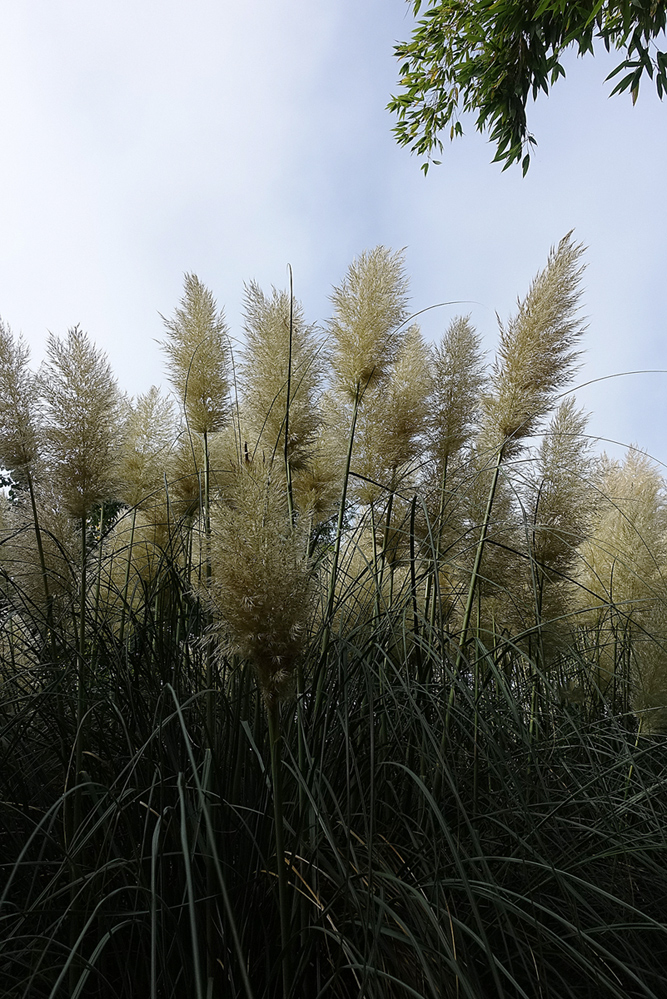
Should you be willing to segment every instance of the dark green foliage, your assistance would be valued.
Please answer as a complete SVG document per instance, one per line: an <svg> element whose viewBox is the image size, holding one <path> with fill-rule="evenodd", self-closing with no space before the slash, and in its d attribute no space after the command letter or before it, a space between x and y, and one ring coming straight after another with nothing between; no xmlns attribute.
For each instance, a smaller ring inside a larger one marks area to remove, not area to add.
<svg viewBox="0 0 667 999"><path fill-rule="evenodd" d="M422 620L419 645L413 643L411 611L398 603L369 630L330 641L327 667L315 657L305 667L305 692L282 708L285 843L294 995L355 997L639 997L660 996L667 953L667 929L664 924L667 747L661 740L637 743L618 718L592 709L589 718L543 698L537 734L530 727L531 666L510 643L483 649L453 672L458 647ZM209 975L216 995L281 996L280 929L266 715L251 674L240 662L220 661L215 678L214 732L206 731L200 610L185 591L183 573L165 563L161 582L134 621L126 644L100 628L90 644L87 741L81 778L82 817L72 842L63 842L63 794L76 717L75 650L62 641L56 663L37 638L22 650L25 667L4 678L1 739L2 962L4 995L34 999L71 995L119 999L205 995ZM318 671L326 668L322 698L317 703ZM454 689L453 708L446 723L448 693Z"/></svg>
<svg viewBox="0 0 667 999"><path fill-rule="evenodd" d="M460 113L474 112L478 131L487 131L496 148L495 161L504 162L504 169L521 159L524 175L530 163L530 147L536 143L528 129L526 111L528 99L548 90L565 72L561 60L566 49L575 48L579 55L593 54L596 40L625 54L609 78L621 76L611 93L630 90L635 102L643 74L654 80L660 98L667 89L667 52L658 49L654 40L664 33L667 15L665 4L646 0L590 0L574 3L557 0L502 0L492 3L482 0L430 0L409 41L396 46L395 52L401 63L399 80L402 90L388 106L399 117L395 132L399 143L428 158L421 169L427 172L432 154L443 150L442 134L462 135ZM411 0L415 15L419 14L423 0Z"/></svg>

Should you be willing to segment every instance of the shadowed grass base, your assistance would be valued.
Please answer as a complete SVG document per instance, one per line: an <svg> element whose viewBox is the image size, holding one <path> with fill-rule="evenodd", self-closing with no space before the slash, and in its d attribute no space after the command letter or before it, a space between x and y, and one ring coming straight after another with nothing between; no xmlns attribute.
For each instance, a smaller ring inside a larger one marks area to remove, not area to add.
<svg viewBox="0 0 667 999"><path fill-rule="evenodd" d="M206 651L179 638L196 624L196 608L172 593L173 628L147 610L128 648L101 633L91 663L80 824L66 850L63 837L65 771L72 761L59 757L60 745L75 745L76 657L62 650L61 665L37 665L3 685L0 835L2 902L0 930L3 996L29 999L68 996L132 999L204 996L282 997L281 932L277 864L287 869L291 971L294 997L545 997L659 997L664 994L667 802L664 791L667 743L637 738L609 714L592 717L551 706L530 734L531 671L487 654L475 701L475 669L459 664L443 757L442 735L456 657L422 621L419 663L400 619L385 618L356 647L353 635L331 641L322 703L315 709L316 675L300 700L281 709L285 857L275 857L269 733L252 677L240 664L227 663L216 679L214 756L205 737L206 699L200 687ZM62 694L68 699L69 728L62 732ZM74 951L69 937L72 917L80 928ZM210 879L212 834L218 874ZM73 961L77 970L74 988L68 971ZM441 773L441 794L432 791ZM212 907L213 933L206 933Z"/></svg>

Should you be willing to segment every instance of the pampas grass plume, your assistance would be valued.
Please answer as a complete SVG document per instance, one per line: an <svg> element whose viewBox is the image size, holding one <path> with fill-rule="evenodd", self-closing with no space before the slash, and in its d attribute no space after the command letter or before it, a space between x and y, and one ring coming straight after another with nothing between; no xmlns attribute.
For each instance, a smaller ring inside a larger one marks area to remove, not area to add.
<svg viewBox="0 0 667 999"><path fill-rule="evenodd" d="M500 326L500 341L491 377L490 392L483 399L485 435L485 443L493 452L503 448L504 457L510 458L521 450L525 438L534 434L542 418L552 409L558 393L569 381L575 369L579 353L577 346L586 328L577 314L580 294L579 287L583 269L578 263L584 250L583 245L574 243L569 233L550 254L545 269L536 276L515 317L505 326Z"/></svg>
<svg viewBox="0 0 667 999"><path fill-rule="evenodd" d="M470 323L469 316L455 318L450 324L440 343L431 348L431 370L432 390L430 404L429 436L431 452L438 468L442 471L449 459L463 448L470 440L474 431L480 408L480 396L485 383L484 361L479 337Z"/></svg>
<svg viewBox="0 0 667 999"><path fill-rule="evenodd" d="M91 343L86 333L76 325L63 340L50 333L47 343L47 360L39 372L47 419L45 434L47 458L69 516L79 518L86 516L93 504L114 496L115 491L115 463L119 432L120 395L106 355Z"/></svg>
<svg viewBox="0 0 667 999"><path fill-rule="evenodd" d="M37 458L40 431L39 390L36 377L28 367L29 349L21 336L15 340L9 327L0 320L0 460L8 469L19 470L31 464Z"/></svg>
<svg viewBox="0 0 667 999"><path fill-rule="evenodd" d="M164 472L170 452L178 435L173 403L163 396L159 388L152 386L146 393L139 395L134 403L130 405L125 424L123 445L119 460L118 476L120 484L119 497L129 506L143 507L154 504L156 493L164 492Z"/></svg>
<svg viewBox="0 0 667 999"><path fill-rule="evenodd" d="M291 689L297 664L305 646L310 612L311 577L312 571L307 552L307 539L298 525L294 527L289 516L284 490L277 487L269 477L251 466L239 470L232 506L218 505L212 513L210 592L219 614L223 636L223 646L234 651L253 666L263 698L268 706L286 696Z"/></svg>
<svg viewBox="0 0 667 999"><path fill-rule="evenodd" d="M162 316L168 337L161 344L166 354L170 379L184 407L190 430L195 433L208 434L222 429L228 420L229 368L230 351L228 331L223 311L219 311L213 295L194 274L186 273L184 281L184 294L171 319Z"/></svg>
<svg viewBox="0 0 667 999"><path fill-rule="evenodd" d="M404 256L402 252L392 253L382 245L364 253L354 260L341 284L334 288L331 296L334 312L328 326L333 345L332 365L339 385L353 399L359 389L362 393L373 383L381 380L394 360L401 342L400 327L407 317L407 281L404 271Z"/></svg>
<svg viewBox="0 0 667 999"><path fill-rule="evenodd" d="M241 369L243 384L243 413L253 440L270 453L284 453L288 377L290 382L288 459L293 470L305 467L309 463L320 421L316 402L323 376L323 353L313 326L305 324L302 306L297 302L292 302L291 379L289 377L290 341L290 297L288 292L274 290L269 298L254 281L246 285L244 319L246 342Z"/></svg>
<svg viewBox="0 0 667 999"><path fill-rule="evenodd" d="M550 568L561 574L569 572L576 560L578 547L587 537L592 509L590 477L592 469L591 443L585 435L589 415L577 408L574 398L569 396L559 405L543 438L537 457L536 478L531 490L531 507L534 512L534 554L541 566Z"/></svg>
<svg viewBox="0 0 667 999"><path fill-rule="evenodd" d="M581 567L579 578L584 587L581 598L584 603L590 605L592 594L596 598L595 603L602 608L613 602L625 617L635 617L648 607L663 586L663 575L667 562L667 505L664 480L646 453L630 448L623 463L604 457L598 477L598 499L593 513L590 536L581 546Z"/></svg>
<svg viewBox="0 0 667 999"><path fill-rule="evenodd" d="M71 570L76 558L77 542L71 521L60 506L59 497L48 480L40 483L38 509L42 552L40 556L33 516L23 496L13 505L1 498L3 515L0 521L0 568L5 580L5 593L9 603L16 607L27 602L33 614L38 607L40 614L46 614L44 580L44 570L48 580L48 593L57 613L60 609L61 597L71 596L77 579Z"/></svg>
<svg viewBox="0 0 667 999"><path fill-rule="evenodd" d="M428 412L428 399L431 388L428 353L418 327L412 325L398 351L396 359L380 388L365 399L357 427L353 464L353 470L366 478L357 484L355 491L362 502L371 503L383 489L394 489L412 469L418 455L424 451L425 442L423 438Z"/></svg>

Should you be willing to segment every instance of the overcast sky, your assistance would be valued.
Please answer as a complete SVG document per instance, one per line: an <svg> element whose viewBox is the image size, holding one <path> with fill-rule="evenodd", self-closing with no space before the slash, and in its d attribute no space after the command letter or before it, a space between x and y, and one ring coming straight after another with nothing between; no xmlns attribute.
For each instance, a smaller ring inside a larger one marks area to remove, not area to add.
<svg viewBox="0 0 667 999"><path fill-rule="evenodd" d="M628 96L608 98L612 85L603 81L614 64L605 54L567 62L567 79L530 109L529 123L539 142L528 176L491 163L493 148L468 125L465 137L445 149L442 165L423 177L417 159L395 145L386 105L396 85L395 41L409 37L412 21L406 0L153 0L0 0L0 316L31 343L35 365L42 359L47 329L61 335L78 322L108 354L123 388L134 394L163 381L160 313L170 314L181 296L183 272L194 271L212 290L239 334L244 280L257 279L264 288L285 286L288 262L310 322L327 319L329 293L357 252L380 244L405 249L415 311L441 301L468 300L469 304L432 311L422 320L425 335L436 339L456 312L469 311L491 350L496 342L496 312L506 319L554 244L570 229L588 246L585 309L590 325L580 382L641 368L667 368L667 214L666 203L667 110L646 81L634 109ZM667 463L667 373L606 380L577 394L594 413L590 428L598 436L639 445Z"/></svg>

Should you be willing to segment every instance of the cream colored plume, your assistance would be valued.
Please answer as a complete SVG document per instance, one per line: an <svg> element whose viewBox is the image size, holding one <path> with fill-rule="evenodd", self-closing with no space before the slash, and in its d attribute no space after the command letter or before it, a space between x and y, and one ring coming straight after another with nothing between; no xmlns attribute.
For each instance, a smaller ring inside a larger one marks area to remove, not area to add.
<svg viewBox="0 0 667 999"><path fill-rule="evenodd" d="M230 356L229 335L223 312L218 310L214 297L196 275L187 273L184 282L184 294L171 319L163 318L168 338L161 344L167 356L169 376L185 412L189 427L192 433L207 434L221 430L228 420L230 381L229 368Z"/></svg>
<svg viewBox="0 0 667 999"><path fill-rule="evenodd" d="M268 298L255 282L246 285L244 324L246 340L241 367L243 410L254 448L257 444L270 455L277 453L283 456L285 445L285 429L288 425L287 453L292 470L304 468L311 458L320 420L317 403L324 371L324 355L314 327L305 323L302 306L292 300L291 333L291 374L290 369L290 294L274 290ZM287 420L287 394L288 380L290 384L289 416Z"/></svg>
<svg viewBox="0 0 667 999"><path fill-rule="evenodd" d="M117 521L105 539L99 579L93 582L93 587L99 587L102 598L101 605L111 624L119 622L122 610L131 609L134 613L152 597L159 573L163 567L164 557L162 545L165 536L164 525L157 523L142 510L129 511ZM170 547L170 558L174 557Z"/></svg>
<svg viewBox="0 0 667 999"><path fill-rule="evenodd" d="M39 389L36 377L29 368L29 348L22 338L14 339L10 329L0 319L0 465L17 472L31 464L38 455L40 431Z"/></svg>
<svg viewBox="0 0 667 999"><path fill-rule="evenodd" d="M595 637L595 645L601 650L596 664L599 684L603 689L611 683L617 669L616 657L619 639L632 649L631 694L635 708L651 704L654 709L667 685L667 503L664 481L654 463L642 452L630 449L623 463L605 458L598 476L598 498L593 515L590 535L580 548L578 604L581 609L579 619Z"/></svg>
<svg viewBox="0 0 667 999"><path fill-rule="evenodd" d="M372 384L382 379L395 359L402 340L401 327L407 316L407 281L404 271L404 256L402 252L393 253L379 245L374 250L363 253L352 262L342 283L333 289L331 300L335 309L328 328L332 344L332 364L337 384L349 397L354 398L358 390L362 393Z"/></svg>
<svg viewBox="0 0 667 999"><path fill-rule="evenodd" d="M123 445L119 460L120 498L129 506L150 507L155 505L157 497L164 498L164 477L169 465L170 454L175 445L178 430L172 402L163 396L159 388L152 386L146 393L139 395L129 409L125 423Z"/></svg>
<svg viewBox="0 0 667 999"><path fill-rule="evenodd" d="M354 493L362 502L368 503L399 486L424 456L426 443L424 434L428 412L428 399L431 388L428 353L418 327L413 325L407 332L393 364L381 386L367 393L358 420L353 453L352 471L365 478L354 481Z"/></svg>
<svg viewBox="0 0 667 999"><path fill-rule="evenodd" d="M2 512L0 527L0 570L4 580L2 586L9 601L14 606L30 607L34 617L36 609L45 616L49 599L53 602L55 615L59 614L65 605L60 599L72 594L77 586L78 537L67 514L59 505L59 496L53 492L53 484L46 477L41 484L37 501L38 520L49 596L45 590L42 566L33 515L25 495L14 505L0 497Z"/></svg>
<svg viewBox="0 0 667 999"><path fill-rule="evenodd" d="M622 463L605 458L597 479L597 500L592 519L590 537L580 546L581 564L579 579L585 588L581 595L582 604L603 608L612 603L626 616L635 617L662 592L667 554L667 507L664 482L654 463L641 451L630 449Z"/></svg>
<svg viewBox="0 0 667 999"><path fill-rule="evenodd" d="M467 317L457 317L451 323L439 344L431 349L431 374L432 388L429 409L429 440L431 453L441 474L450 459L469 443L479 419L481 393L485 383L484 363L480 339Z"/></svg>
<svg viewBox="0 0 667 999"><path fill-rule="evenodd" d="M590 519L593 507L593 492L590 480L592 469L591 443L585 434L589 415L577 408L573 397L569 397L560 404L544 436L538 453L535 477L529 491L530 528L533 538L533 553L540 567L561 574L569 573L577 559L577 547L583 543L590 531Z"/></svg>
<svg viewBox="0 0 667 999"><path fill-rule="evenodd" d="M579 287L583 270L579 263L584 247L580 244L574 244L569 233L550 254L546 268L536 276L525 299L521 302L517 313L506 326L500 327L500 341L490 380L490 391L483 399L483 444L493 452L503 449L503 457L510 458L521 450L524 439L535 433L541 421L553 407L558 394L570 380L575 370L579 355L578 344L586 328L578 316L580 291Z"/></svg>
<svg viewBox="0 0 667 999"><path fill-rule="evenodd" d="M208 452L211 500L227 499L233 491L236 472L245 459L240 455L235 426L230 423L225 429L208 437L206 452L202 437L190 434L186 431L181 432L170 451L167 472L170 518L176 522L185 517L191 518L202 508L204 497L204 474Z"/></svg>
<svg viewBox="0 0 667 999"><path fill-rule="evenodd" d="M296 471L293 478L293 491L295 507L299 514L305 517L314 527L332 517L336 511L339 501L343 473L344 457L339 448L340 440L333 439L329 428L321 426L313 445L308 465Z"/></svg>
<svg viewBox="0 0 667 999"><path fill-rule="evenodd" d="M248 466L239 469L232 505L217 504L211 513L211 566L210 593L218 613L223 644L236 652L254 668L262 694L267 705L286 696L291 689L297 664L305 645L312 604L311 567L307 554L308 538L298 525L294 527L288 512L285 490L275 485L265 467Z"/></svg>
<svg viewBox="0 0 667 999"><path fill-rule="evenodd" d="M75 518L85 517L94 504L116 496L117 476L116 462L120 445L120 395L106 355L92 344L87 335L78 326L69 330L64 340L50 334L47 341L47 360L40 370L40 382L45 405L45 448L48 464L68 513Z"/></svg>

